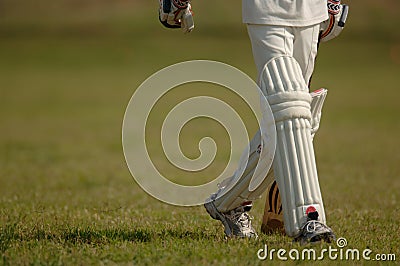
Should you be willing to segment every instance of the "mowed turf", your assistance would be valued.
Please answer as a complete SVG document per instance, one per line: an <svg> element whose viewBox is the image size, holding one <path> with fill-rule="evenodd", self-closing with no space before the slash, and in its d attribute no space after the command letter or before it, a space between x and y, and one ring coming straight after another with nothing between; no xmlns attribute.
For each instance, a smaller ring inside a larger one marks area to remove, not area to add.
<svg viewBox="0 0 400 266"><path fill-rule="evenodd" d="M157 19L156 4L122 1L77 3L41 1L37 6L24 1L1 1L0 36L0 264L68 264L195 265L204 264L229 265L280 264L279 259L260 261L256 252L266 244L271 248L301 248L285 236L260 234L259 240L225 240L221 224L209 218L201 207L184 208L167 205L149 196L135 183L125 164L121 141L121 129L125 108L135 89L154 72L174 63L195 59L217 60L233 65L255 79L256 74L245 26L241 24L240 3L213 3L211 10L209 1L194 1L196 29L190 36L162 28ZM321 45L311 88L327 87L330 91L323 112L321 127L315 139L315 145L321 186L329 224L339 237L347 238L348 248L371 249L373 253L394 254L400 259L399 231L400 209L399 103L400 37L397 27L399 21L395 12L400 5L393 1L351 3L351 13L347 28L339 39ZM210 121L198 121L197 125L188 128L182 142L188 154L196 155L200 132L223 140L227 134L217 126L203 126ZM256 201L252 214L254 227L260 229L264 199ZM197 84L186 92L196 94L203 89L210 94L224 95ZM172 176L185 183L186 175L169 171ZM222 156L215 161L217 171L225 162ZM323 265L333 263L327 257L318 263ZM159 127L155 126L149 134L157 136ZM329 246L325 244L315 247L316 251ZM224 144L218 152L227 153ZM158 109L169 112L167 105ZM164 157L155 155L155 162Z"/></svg>

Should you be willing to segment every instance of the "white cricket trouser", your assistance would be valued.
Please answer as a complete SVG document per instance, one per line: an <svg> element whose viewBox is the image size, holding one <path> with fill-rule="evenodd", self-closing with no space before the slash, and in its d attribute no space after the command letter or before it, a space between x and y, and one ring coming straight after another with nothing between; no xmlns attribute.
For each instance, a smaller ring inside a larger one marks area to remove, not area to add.
<svg viewBox="0 0 400 266"><path fill-rule="evenodd" d="M294 57L299 64L306 84L308 84L314 68L314 62L317 52L319 28L319 24L305 27L296 27L276 26L256 24L247 24L249 34L252 45L254 59L258 72L259 78L264 67L268 61L275 57L285 55ZM248 186L256 165L259 159L259 154L258 150L261 140L258 138L259 131L250 143L249 162L247 165L243 164L244 171L237 171L234 175L222 182L228 184L237 182L233 190L229 185L222 185L220 190L215 195L224 195L220 197L216 196L215 205L218 210L224 212L231 210L249 201L259 198L274 180L274 177L271 172L265 177L261 185L254 191L249 191ZM243 173L243 176L237 176L236 173Z"/></svg>
<svg viewBox="0 0 400 266"><path fill-rule="evenodd" d="M262 70L266 63L273 58L279 56L286 55L294 57L299 64L306 83L308 85L314 69L314 64L317 53L318 38L320 25L319 24L303 27L297 27L279 26L259 24L247 24L248 33L251 41L253 54L259 77Z"/></svg>

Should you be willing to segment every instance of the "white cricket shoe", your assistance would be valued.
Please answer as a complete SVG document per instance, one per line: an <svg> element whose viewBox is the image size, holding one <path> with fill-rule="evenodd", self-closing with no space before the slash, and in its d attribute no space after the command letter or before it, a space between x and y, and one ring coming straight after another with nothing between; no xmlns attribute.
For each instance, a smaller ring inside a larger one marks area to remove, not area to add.
<svg viewBox="0 0 400 266"><path fill-rule="evenodd" d="M329 243L330 243L335 240L336 240L336 237L331 228L330 228L326 225L318 221L314 220L310 220L302 227L301 232L294 240L300 242L301 246L310 243L317 243L323 241Z"/></svg>
<svg viewBox="0 0 400 266"><path fill-rule="evenodd" d="M251 218L247 211L251 210L252 204L250 203L246 205L237 207L233 210L223 213L217 210L215 206L213 200L204 204L204 206L207 211L212 218L221 221L225 229L224 231L227 237L252 238L257 238L258 236L251 224Z"/></svg>

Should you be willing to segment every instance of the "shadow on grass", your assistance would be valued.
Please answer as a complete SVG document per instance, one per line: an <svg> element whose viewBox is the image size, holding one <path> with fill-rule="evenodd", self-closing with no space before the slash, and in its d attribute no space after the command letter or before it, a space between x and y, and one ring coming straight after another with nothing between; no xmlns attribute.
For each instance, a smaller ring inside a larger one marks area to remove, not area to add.
<svg viewBox="0 0 400 266"><path fill-rule="evenodd" d="M122 241L145 242L149 242L152 238L152 234L151 230L145 229L113 229L100 229L90 228L69 228L66 230L61 232L61 236L60 237L61 241L69 242L74 244L81 243L85 243L89 244L96 243L118 242Z"/></svg>
<svg viewBox="0 0 400 266"><path fill-rule="evenodd" d="M17 224L8 224L3 227L0 228L0 252L3 253L10 247L12 240L14 240L16 235L15 230Z"/></svg>
<svg viewBox="0 0 400 266"><path fill-rule="evenodd" d="M126 241L140 243L148 242L171 239L188 239L197 240L208 239L215 236L209 235L200 228L194 229L191 231L178 228L174 229L162 228L157 230L146 228L137 228L133 229L127 228L110 228L100 229L92 227L70 227L62 229L47 230L36 228L28 232L24 230L18 229L17 224L12 224L0 228L0 252L3 253L12 246L13 242L46 241L54 242L64 244L74 244L72 245L87 244L98 245L110 243L122 242Z"/></svg>
<svg viewBox="0 0 400 266"><path fill-rule="evenodd" d="M101 230L89 228L73 228L65 231L61 234L61 239L67 242L76 243L93 243L130 241L128 242L149 242L157 240L176 239L187 239L198 240L211 238L200 229L192 231L177 229L163 229L156 231L153 229L142 228L132 229L101 229Z"/></svg>

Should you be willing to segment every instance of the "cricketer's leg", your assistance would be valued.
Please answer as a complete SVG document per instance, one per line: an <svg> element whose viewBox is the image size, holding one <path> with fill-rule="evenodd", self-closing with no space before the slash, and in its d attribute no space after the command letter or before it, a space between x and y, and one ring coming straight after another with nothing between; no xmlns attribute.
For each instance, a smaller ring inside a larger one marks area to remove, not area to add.
<svg viewBox="0 0 400 266"><path fill-rule="evenodd" d="M256 168L260 161L262 162L264 157L260 159L261 149L265 144L261 139L260 130L249 143L249 157L245 151L240 160L239 166L234 175L224 180L219 186L218 191L210 196L204 205L211 217L221 221L225 228L225 234L229 237L235 236L240 237L258 237L251 223L251 219L247 212L252 208L252 200L259 198L273 179L272 174L265 174L258 176L264 178L260 185L253 190L250 190L250 182L255 174Z"/></svg>
<svg viewBox="0 0 400 266"><path fill-rule="evenodd" d="M236 174L242 171L237 171L233 176L223 181L220 185L220 189L207 200L205 206L211 217L222 221L225 227L225 234L230 235L247 236L251 237L256 235L250 224L251 231L245 228L243 232L239 232L241 226L238 219L231 221L228 215L233 215L233 217L239 217L237 214L243 213L251 209L251 200L259 198L268 186L272 183L274 179L272 171L268 173L256 190L249 191L248 187L250 180L253 175L255 167L259 161L259 152L262 147L259 136L256 135L250 143L250 156L247 165L240 164L240 168L245 168L242 175ZM248 27L249 34L252 44L255 62L260 76L263 67L267 61L274 57L282 55L293 55L300 63L305 80L309 80L314 66L314 60L316 53L316 42L318 35L318 31L315 26L305 27L301 29L296 29L288 27L273 26L267 25L253 25L249 24ZM296 41L296 35L300 35L305 40L309 40L309 42L300 42ZM298 50L302 50L302 53L293 54L294 47Z"/></svg>
<svg viewBox="0 0 400 266"><path fill-rule="evenodd" d="M262 183L253 191L249 191L249 184L253 175L254 175L257 164L264 163L260 158L261 148L262 150L260 131L258 131L249 144L249 156L247 164L238 163L243 169L239 167L234 175L224 180L219 186L219 190L208 199L206 204L206 208L213 218L232 212L235 213L239 210L249 211L251 209L253 200L260 198L267 188L267 197L266 206L263 218L262 232L267 233L277 230L283 231L283 215L281 202L279 192L272 169L268 173L263 179ZM312 136L315 134L319 127L321 116L322 107L327 94L327 89L321 89L310 94L312 99L311 104L312 124ZM235 223L226 218L218 218L218 220L226 220L225 224L230 224L225 227L228 232L227 235L231 235L234 231L241 236L246 235L241 230L239 225L235 226ZM255 232L246 229L252 237ZM217 215L218 212L223 214ZM242 172L242 175L237 174Z"/></svg>
<svg viewBox="0 0 400 266"><path fill-rule="evenodd" d="M255 190L251 191L249 188L250 183L255 172L257 165L264 162L260 156L262 148L268 145L262 144L259 130L249 144L249 157L242 156L238 167L233 176L229 177L219 184L219 190L210 197L209 201L213 200L215 205L219 211L224 212L235 209L237 207L245 205L250 205L252 201L259 198L266 189L272 182L274 178L271 171L266 175L263 176L263 181Z"/></svg>
<svg viewBox="0 0 400 266"><path fill-rule="evenodd" d="M267 190L267 194L261 228L261 232L268 234L275 232L284 232L283 213L279 189L275 180L270 186L269 186ZM313 138L319 128L322 113L322 109L325 99L327 95L327 90L323 88L312 92L310 94L312 98L311 105L311 113L312 117L311 126L311 133Z"/></svg>
<svg viewBox="0 0 400 266"><path fill-rule="evenodd" d="M270 60L275 57L286 55L294 57L300 66L303 78L308 84L314 69L315 60L317 53L318 43L319 25L313 25L305 27L291 27L255 24L248 24L247 27L249 37L251 41L254 60L256 66L259 79L264 66Z"/></svg>
<svg viewBox="0 0 400 266"><path fill-rule="evenodd" d="M314 26L298 28L267 25L263 25L247 24L248 32L251 40L254 59L260 77L264 64L275 57L286 55L294 55L301 65L305 81L310 78L314 66L313 62L316 54L316 48L318 37L318 31L319 27ZM266 145L261 145L260 132L257 132L255 136L251 141L249 147L249 156L247 165L239 162L239 168L233 176L224 181L220 185L219 195L229 191L227 195L216 200L215 204L220 212L224 212L232 210L240 205L244 202L256 199L270 186L274 179L272 173L268 174L260 186L254 192L246 191L251 178L253 176L255 167L258 164L261 148ZM294 48L299 51L294 52ZM304 39L302 41L296 39ZM231 192L232 185L234 186Z"/></svg>
<svg viewBox="0 0 400 266"><path fill-rule="evenodd" d="M218 196L223 194L224 195L217 198L214 193L215 204L221 212L225 212L240 206L245 202L250 202L259 198L274 181L274 177L272 169L268 172L263 181L253 192L248 189L251 179L255 173L256 165L264 163L260 157L261 151L263 147L268 148L268 144L262 143L259 130L250 142L249 147L250 152L248 157L247 164L239 163L239 167L234 175L224 180L219 186ZM311 99L311 112L312 114L311 125L312 138L319 127L321 116L322 107L327 93L327 89L321 89L310 94Z"/></svg>
<svg viewBox="0 0 400 266"><path fill-rule="evenodd" d="M308 91L308 87L304 81L300 66L294 58L289 56L282 56L270 60L265 66L260 76L260 88L266 95L274 115L277 133L277 143L273 167L276 179L280 192L283 207L285 230L288 235L295 238L300 237L305 238L309 241L318 241L322 239L329 241L334 236L330 228L325 225L325 214L318 179L311 133L311 97ZM309 221L319 226L314 226L314 230L310 230Z"/></svg>

